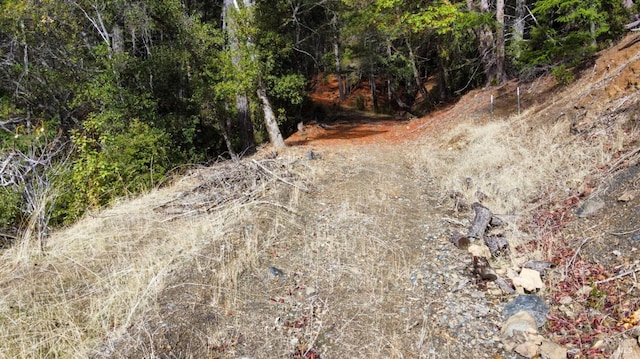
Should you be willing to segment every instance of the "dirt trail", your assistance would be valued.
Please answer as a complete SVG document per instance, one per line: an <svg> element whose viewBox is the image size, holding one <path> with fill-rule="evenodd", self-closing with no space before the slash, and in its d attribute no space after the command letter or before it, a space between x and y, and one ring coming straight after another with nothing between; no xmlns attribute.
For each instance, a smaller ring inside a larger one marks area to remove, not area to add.
<svg viewBox="0 0 640 359"><path fill-rule="evenodd" d="M442 204L443 195L436 190L427 174L414 166L409 149L379 145L322 147L316 150L317 160L304 159L318 172L311 191L300 196L296 219L265 221L247 224L260 233L277 233L275 237L262 240L254 266L240 275L232 297L220 300L224 307L212 303L210 293L216 284L215 272L218 247L202 251L199 262L176 274L159 297L159 306L144 330L152 333L153 342L145 339L137 348L147 348L126 356L142 357L152 353L158 357L261 358L311 357L426 358L489 357L499 351L495 340L500 320L497 307L499 300L489 298L472 283L469 258L450 244L447 239L450 229L444 221L450 210L449 203ZM310 147L293 150L303 158Z"/></svg>

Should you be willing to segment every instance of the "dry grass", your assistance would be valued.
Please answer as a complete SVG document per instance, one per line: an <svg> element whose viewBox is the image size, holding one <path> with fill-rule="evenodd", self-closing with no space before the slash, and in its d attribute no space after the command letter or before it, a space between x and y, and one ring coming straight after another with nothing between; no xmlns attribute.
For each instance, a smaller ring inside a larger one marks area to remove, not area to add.
<svg viewBox="0 0 640 359"><path fill-rule="evenodd" d="M232 290L231 283L237 282L237 276L255 261L257 236L245 236L234 243L226 234L235 230L241 218L251 216L257 206L270 207L272 202L262 200L263 194L277 186L292 186L281 181L301 181L290 172L280 170L288 160L253 161L266 169L260 174L242 174L237 178L228 178L229 173L233 174L233 164L201 171L169 188L156 191L140 198L119 204L52 236L45 254L18 246L3 253L0 268L2 295L0 299L0 357L12 358L61 357L87 357L94 351L106 351L132 326L157 298L169 275L197 256L200 250L215 243L228 250L220 250L217 260L223 264L216 297ZM207 207L211 210L169 215L163 210L172 197L176 200L193 199L193 208ZM221 174L226 175L227 183L242 183L243 191L221 185ZM198 191L202 184L210 183L214 190L208 192ZM225 204L214 208L211 204L219 200ZM273 203L283 208L293 203ZM274 171L268 174L267 166ZM206 199L214 191L216 195Z"/></svg>
<svg viewBox="0 0 640 359"><path fill-rule="evenodd" d="M592 84L587 78L554 95L552 101L531 107L519 115L496 119L480 124L461 119L460 124L435 141L423 143L415 162L426 167L446 193L456 193L470 203L480 200L494 212L506 217L512 224L511 245L516 246L524 241L545 237L554 230L536 223L532 226L523 223L522 219L530 220L536 210L553 210L567 205L564 200L598 196L609 174L606 170L622 154L633 149L640 137L640 131L637 125L636 110L640 104L640 96L632 90L610 101L601 98L607 96L603 89L617 77L607 74L602 80ZM537 259L550 258L549 253L528 253ZM588 98L587 111L573 105L583 103ZM613 72L618 75L626 65Z"/></svg>

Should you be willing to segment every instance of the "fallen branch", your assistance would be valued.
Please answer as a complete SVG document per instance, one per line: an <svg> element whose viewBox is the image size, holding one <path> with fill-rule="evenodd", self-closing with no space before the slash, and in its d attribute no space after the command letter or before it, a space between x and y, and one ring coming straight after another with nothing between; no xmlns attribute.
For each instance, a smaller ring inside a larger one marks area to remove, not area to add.
<svg viewBox="0 0 640 359"><path fill-rule="evenodd" d="M637 228L629 231L623 232L610 232L611 236L612 235L618 236L625 235L633 233L640 231L640 227Z"/></svg>
<svg viewBox="0 0 640 359"><path fill-rule="evenodd" d="M638 268L636 269L631 271L627 271L610 278L594 282L596 283L594 284L601 284L616 280L628 275L633 274L640 272L640 268Z"/></svg>
<svg viewBox="0 0 640 359"><path fill-rule="evenodd" d="M469 230L467 236L473 238L477 239L482 238L488 226L490 225L493 215L489 209L481 204L476 202L471 205L475 212L475 217Z"/></svg>
<svg viewBox="0 0 640 359"><path fill-rule="evenodd" d="M272 171L267 168L256 160L251 161L266 172L273 176L275 178L286 184L299 189L307 193L308 189L308 188L300 186L285 179L279 176Z"/></svg>

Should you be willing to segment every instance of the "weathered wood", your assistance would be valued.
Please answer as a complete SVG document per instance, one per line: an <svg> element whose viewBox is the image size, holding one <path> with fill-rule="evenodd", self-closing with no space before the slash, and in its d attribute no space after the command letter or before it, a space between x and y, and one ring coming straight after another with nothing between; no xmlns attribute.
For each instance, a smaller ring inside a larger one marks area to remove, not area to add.
<svg viewBox="0 0 640 359"><path fill-rule="evenodd" d="M464 250L465 250L469 247L470 243L470 238L467 236L459 233L455 233L450 236L449 241L454 244L457 248Z"/></svg>
<svg viewBox="0 0 640 359"><path fill-rule="evenodd" d="M633 22L625 25L625 27L626 29L631 30L639 26L640 26L640 20L637 20Z"/></svg>
<svg viewBox="0 0 640 359"><path fill-rule="evenodd" d="M491 222L493 215L489 209L481 204L476 202L471 205L475 212L475 217L468 232L467 236L473 238L482 238L487 228Z"/></svg>
<svg viewBox="0 0 640 359"><path fill-rule="evenodd" d="M503 278L498 278L495 282L498 287L506 293L509 294L513 294L515 293L515 289L513 287L512 283L511 283Z"/></svg>
<svg viewBox="0 0 640 359"><path fill-rule="evenodd" d="M485 236L484 241L490 252L493 257L498 257L506 253L509 247L508 241L506 239L503 235L494 235L492 236Z"/></svg>
<svg viewBox="0 0 640 359"><path fill-rule="evenodd" d="M473 256L473 263L474 273L478 275L483 280L495 281L498 277L495 271L491 267L487 259L483 257Z"/></svg>
<svg viewBox="0 0 640 359"><path fill-rule="evenodd" d="M498 217L494 216L491 218L490 225L492 227L496 227L501 226L504 224L503 220Z"/></svg>

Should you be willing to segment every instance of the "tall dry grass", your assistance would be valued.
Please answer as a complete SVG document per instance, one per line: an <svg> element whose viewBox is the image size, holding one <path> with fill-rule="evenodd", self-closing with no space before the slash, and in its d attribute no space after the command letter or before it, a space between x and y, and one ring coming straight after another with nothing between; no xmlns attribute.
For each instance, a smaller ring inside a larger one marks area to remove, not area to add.
<svg viewBox="0 0 640 359"><path fill-rule="evenodd" d="M196 193L203 196L189 196L207 180L224 189L219 178L226 178L224 173L210 174L228 170L214 168L185 179L170 187L115 205L111 208L86 218L66 229L52 234L45 253L36 248L17 246L0 254L0 358L86 358L93 354L111 352L125 332L134 325L155 301L167 278L187 261L197 258L201 249L216 243L226 249L219 252L221 267L215 300L231 292L238 276L255 261L258 243L257 234L231 238L227 233L236 232L243 218L252 216L257 206L270 207L282 212L295 201L295 196L288 196L283 203L264 199L263 194L274 189L276 185L288 187L288 193L295 193L304 187L298 184L292 191L283 181L292 181L290 172L264 172L261 180L246 175L243 192L230 188L229 198L212 210L188 212L183 210L182 215L170 215L158 209L171 200L189 197L196 205L219 199L207 198L208 193ZM277 160L274 168L291 168L289 159Z"/></svg>

